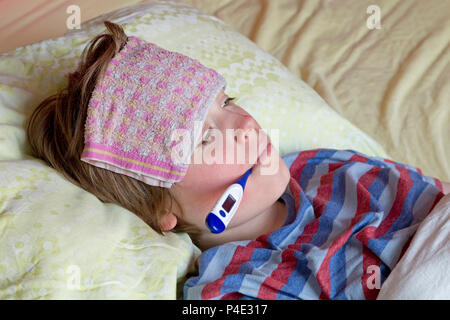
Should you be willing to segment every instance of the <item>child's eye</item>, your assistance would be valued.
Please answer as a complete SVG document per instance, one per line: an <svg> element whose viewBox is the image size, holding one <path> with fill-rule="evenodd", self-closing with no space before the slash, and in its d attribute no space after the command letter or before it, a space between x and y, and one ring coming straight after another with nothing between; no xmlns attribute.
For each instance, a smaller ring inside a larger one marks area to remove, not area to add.
<svg viewBox="0 0 450 320"><path fill-rule="evenodd" d="M229 103L235 99L234 97L229 97L223 102L225 103L221 106L223 107L228 106Z"/></svg>
<svg viewBox="0 0 450 320"><path fill-rule="evenodd" d="M204 136L203 136L201 144L204 145L210 142L210 138L211 136L210 131L211 131L209 128L207 131L206 129Z"/></svg>

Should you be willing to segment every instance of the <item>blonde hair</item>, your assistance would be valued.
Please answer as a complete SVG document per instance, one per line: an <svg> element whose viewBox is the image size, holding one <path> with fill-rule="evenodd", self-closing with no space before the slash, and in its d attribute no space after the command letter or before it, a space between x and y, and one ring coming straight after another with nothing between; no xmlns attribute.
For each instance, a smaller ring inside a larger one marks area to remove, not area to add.
<svg viewBox="0 0 450 320"><path fill-rule="evenodd" d="M134 213L161 235L161 223L164 215L171 212L174 201L182 216L182 209L168 188L151 186L133 178L91 165L79 159L84 147L84 125L86 120L89 101L98 79L102 77L110 60L120 51L127 41L127 36L121 26L108 21L103 21L109 32L97 36L89 42L82 52L80 64L74 72L68 74L68 85L57 93L47 98L36 107L28 121L26 130L27 138L34 156L43 160L74 184L93 194L102 201L116 204ZM178 218L179 223L173 231L178 232L188 232L192 235L198 234L199 230Z"/></svg>

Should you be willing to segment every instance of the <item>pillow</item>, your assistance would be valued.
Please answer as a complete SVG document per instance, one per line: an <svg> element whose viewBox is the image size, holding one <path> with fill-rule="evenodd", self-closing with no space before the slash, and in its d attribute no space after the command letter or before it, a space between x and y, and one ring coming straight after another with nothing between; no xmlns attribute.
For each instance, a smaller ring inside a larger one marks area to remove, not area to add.
<svg viewBox="0 0 450 320"><path fill-rule="evenodd" d="M95 196L72 184L45 163L31 158L26 160L0 162L0 267L0 299L175 299L177 295L177 281L184 279L186 273L192 270L193 261L199 253L186 234L169 233L166 237L160 236L135 215L117 205L101 203Z"/></svg>
<svg viewBox="0 0 450 320"><path fill-rule="evenodd" d="M207 66L215 69L226 78L228 85L226 93L237 98L237 103L250 112L267 132L275 144L279 141L280 156L303 149L327 147L357 150L366 154L388 157L380 145L330 108L318 94L284 67L280 62L218 19L182 3L164 2L152 2L139 4L108 13L84 23L81 30L70 31L64 36L18 48L0 56L0 182L0 299L70 298L89 299L119 298L126 299L174 299L179 295L183 277L193 268L193 262L200 252L192 243L186 234L167 233L166 237L160 236L132 213L116 205L104 204L94 196L68 182L58 173L30 155L24 129L26 119L39 102L67 84L66 74L75 69L82 51L90 39L106 30L103 21L108 20L123 25L125 32L197 59Z"/></svg>

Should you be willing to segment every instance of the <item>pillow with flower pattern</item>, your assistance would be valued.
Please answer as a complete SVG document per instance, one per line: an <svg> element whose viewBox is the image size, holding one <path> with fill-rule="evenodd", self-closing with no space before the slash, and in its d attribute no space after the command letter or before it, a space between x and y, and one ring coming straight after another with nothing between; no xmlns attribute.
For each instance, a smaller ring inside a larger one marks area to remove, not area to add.
<svg viewBox="0 0 450 320"><path fill-rule="evenodd" d="M168 233L162 237L130 212L116 205L102 203L94 196L70 183L54 170L30 155L25 136L26 118L39 103L67 83L66 74L74 70L83 49L91 38L106 30L103 21L108 20L122 25L126 33L155 43L166 49L179 52L192 57L223 75L227 81L226 93L237 98L235 102L251 113L267 132L282 155L301 150L322 147L357 150L366 154L387 157L386 153L379 144L330 108L317 93L272 56L217 18L203 13L183 3L167 2L148 2L120 9L95 18L83 24L81 30L69 31L63 36L18 48L0 56L0 237L0 299L174 299L179 297L185 275L193 269L193 262L200 252L186 234Z"/></svg>

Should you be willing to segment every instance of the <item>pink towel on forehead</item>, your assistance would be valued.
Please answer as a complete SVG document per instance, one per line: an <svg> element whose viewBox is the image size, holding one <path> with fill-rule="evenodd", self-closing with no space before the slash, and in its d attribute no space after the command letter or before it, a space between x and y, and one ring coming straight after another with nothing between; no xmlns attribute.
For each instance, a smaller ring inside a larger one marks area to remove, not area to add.
<svg viewBox="0 0 450 320"><path fill-rule="evenodd" d="M194 146L199 137L207 112L219 93L226 85L225 79L217 72L204 66L198 61L178 53L165 50L158 46L130 35L125 46L109 63L103 78L99 79L89 103L85 128L85 146L80 159L95 166L132 177L151 185L170 188L173 183L182 180L187 171ZM173 157L173 148L177 146L176 133L183 131L189 133L189 148ZM199 128L193 128L200 123Z"/></svg>

